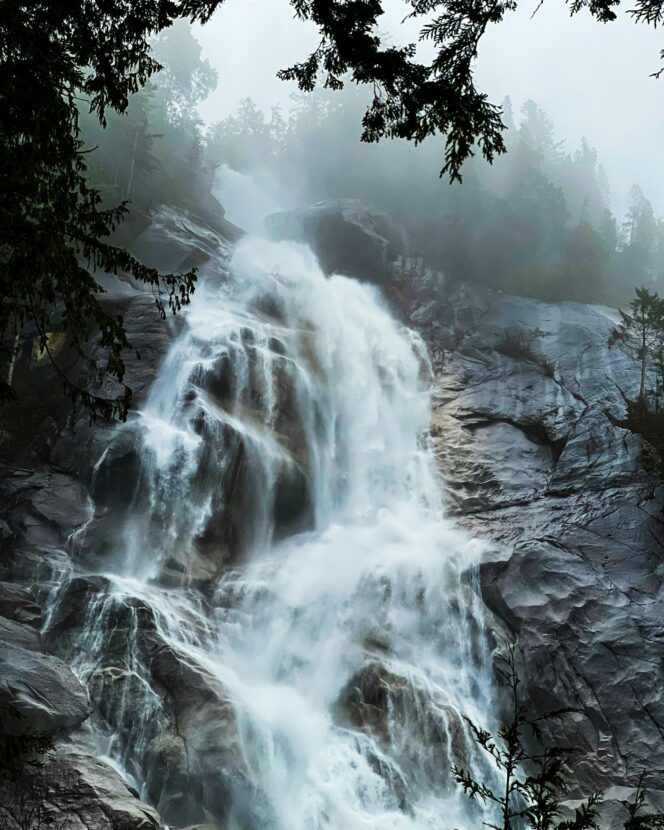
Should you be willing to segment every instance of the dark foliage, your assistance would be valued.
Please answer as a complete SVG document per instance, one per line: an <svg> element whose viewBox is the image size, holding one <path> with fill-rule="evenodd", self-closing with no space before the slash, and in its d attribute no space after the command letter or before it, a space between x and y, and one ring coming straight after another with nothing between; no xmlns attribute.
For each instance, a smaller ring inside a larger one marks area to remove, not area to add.
<svg viewBox="0 0 664 830"><path fill-rule="evenodd" d="M66 394L84 405L92 417L126 417L132 393L124 384L123 351L129 347L122 318L107 314L98 300L102 290L94 276L97 269L112 274L125 273L152 287L159 312L163 315L167 306L176 311L188 302L197 275L162 275L142 265L127 252L104 241L126 214L126 204L103 209L100 195L86 180L86 157L79 135L78 98L84 95L103 124L110 109L125 111L130 96L158 69L146 39L150 33L168 24L175 4L159 2L91 3L9 2L4 2L0 19L0 130L1 142L0 189L3 194L0 216L0 364L4 371L0 383L0 402L12 398L12 389L8 381L19 336L27 325L33 326L42 348L50 356L48 335L55 312L77 353L85 360L87 342L93 333L108 357L97 367L98 383L82 385L58 367ZM105 375L118 391L107 395L91 391L99 388Z"/></svg>
<svg viewBox="0 0 664 830"><path fill-rule="evenodd" d="M646 403L641 403L637 400L631 400L625 397L626 405L626 415L624 419L615 419L616 424L642 437L646 443L642 453L641 460L643 468L650 472L660 475L664 475L664 413L661 409L661 400L656 400L652 407Z"/></svg>
<svg viewBox="0 0 664 830"><path fill-rule="evenodd" d="M647 407L646 393L648 376L655 366L656 356L661 353L664 346L664 302L658 294L644 287L636 289L636 295L629 305L629 311L620 310L621 322L611 331L608 342L609 348L619 347L637 364L639 373L639 387L637 407L645 411Z"/></svg>
<svg viewBox="0 0 664 830"><path fill-rule="evenodd" d="M492 760L503 781L501 789L476 779L470 771L456 766L452 770L453 776L469 798L478 799L492 806L494 821L487 825L495 830L511 830L518 827L530 827L534 830L597 830L599 797L594 794L578 808L573 819L560 821L561 803L568 788L565 772L566 752L558 748L529 750L528 746L533 743L539 745L541 734L537 721L529 718L519 692L520 681L516 665L515 650L511 648L500 671L501 680L509 691L510 707L509 720L500 728L497 738L468 719L468 724L478 745Z"/></svg>
<svg viewBox="0 0 664 830"><path fill-rule="evenodd" d="M332 89L342 89L346 72L357 83L373 85L373 97L363 119L363 140L372 142L387 136L420 142L438 132L445 137L445 157L441 175L448 174L452 180L461 180L461 168L477 147L488 161L504 151L502 110L475 86L473 71L481 39L489 27L502 21L506 13L516 9L518 0L411 0L409 18L421 20L420 40L433 43L436 54L429 65L417 61L415 44L397 48L383 45L377 33L378 20L383 13L382 0L291 0L299 17L314 22L322 35L319 44L308 59L280 72L281 78L296 79L301 89L311 91L321 75L325 86ZM569 0L570 11L574 15L585 8L602 24L615 20L619 0ZM638 0L632 13L636 20L657 26L664 15L662 0Z"/></svg>
<svg viewBox="0 0 664 830"><path fill-rule="evenodd" d="M211 202L210 191L214 170L203 154L203 131L197 107L217 85L216 71L201 56L202 51L187 22L179 20L151 41L152 54L158 59L162 69L148 81L144 88L132 96L125 113L109 112L105 129L94 115L83 108L80 116L81 136L90 152L87 156L87 178L99 191L105 203L111 205L128 199L133 207L147 211L163 203L195 212Z"/></svg>
<svg viewBox="0 0 664 830"><path fill-rule="evenodd" d="M628 812L628 818L624 825L625 830L651 830L664 827L664 815L657 813L648 812L645 808L645 802L647 793L643 785L645 772L643 772L639 780L634 798L630 801L624 801L622 802Z"/></svg>
<svg viewBox="0 0 664 830"><path fill-rule="evenodd" d="M657 293L644 288L637 288L628 310L620 311L621 322L611 331L608 341L609 348L619 348L634 362L639 381L639 390L636 398L632 399L621 389L626 408L626 418L615 422L620 426L642 436L646 442L642 458L643 468L664 475L664 300Z"/></svg>
<svg viewBox="0 0 664 830"><path fill-rule="evenodd" d="M499 342L495 347L495 351L515 359L528 361L542 368L547 376L554 377L555 373L555 365L538 352L534 345L535 334L520 328L515 327L506 329L503 333Z"/></svg>
<svg viewBox="0 0 664 830"><path fill-rule="evenodd" d="M521 683L516 665L515 648L511 646L499 672L500 679L508 691L509 703L509 719L500 729L497 738L468 719L469 726L477 744L490 759L498 770L503 783L500 789L484 781L477 780L470 771L456 766L452 770L453 777L470 799L477 799L489 805L493 820L485 825L497 830L514 830L528 827L534 830L598 830L600 798L598 794L592 794L577 807L572 818L562 820L563 802L569 787L569 777L566 764L570 752L556 747L542 749L541 718L531 719L521 698L519 687ZM649 830L664 826L664 814L648 812L645 808L646 791L643 786L644 775L642 773L633 800L622 802L629 813L624 825L625 830ZM553 717L560 713L553 712L548 717Z"/></svg>
<svg viewBox="0 0 664 830"><path fill-rule="evenodd" d="M489 24L499 22L507 10L515 8L515 2L485 2L481 0L449 0L443 3L430 0L413 0L411 17L426 16L420 39L432 41L438 50L437 56L429 66L415 60L415 45L383 48L377 32L378 19L383 12L382 3L357 0L322 2L315 0L293 0L298 16L315 23L321 32L321 42L307 60L281 72L279 77L297 80L301 89L312 92L321 73L327 88L342 89L347 72L356 83L372 84L374 91L371 103L363 118L363 140L372 142L384 137L402 138L419 142L438 132L446 137L445 161L441 173L460 180L462 165L477 145L488 160L505 150L500 109L475 88L472 71L480 38Z"/></svg>
<svg viewBox="0 0 664 830"><path fill-rule="evenodd" d="M0 726L0 782L8 780L13 781L23 778L26 767L37 767L41 765L43 755L52 749L52 743L49 737L30 731L14 730L7 728L12 724L19 724L23 717L19 711L13 706L5 706L0 721L4 726Z"/></svg>

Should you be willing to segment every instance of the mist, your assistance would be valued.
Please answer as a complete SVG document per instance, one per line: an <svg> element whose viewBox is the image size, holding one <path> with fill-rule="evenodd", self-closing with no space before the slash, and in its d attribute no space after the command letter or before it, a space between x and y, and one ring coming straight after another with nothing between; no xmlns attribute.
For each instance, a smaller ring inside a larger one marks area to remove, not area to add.
<svg viewBox="0 0 664 830"><path fill-rule="evenodd" d="M662 44L659 31L634 23L624 12L615 23L602 25L583 13L571 18L565 3L537 3L531 0L487 32L481 44L477 70L478 85L498 104L509 94L516 109L531 98L545 109L570 151L585 137L597 150L610 184L610 199L612 210L621 216L627 208L629 188L640 182L655 203L661 205L664 185L661 138L664 121L664 84L650 77L659 67L659 54ZM278 105L287 111L296 85L277 80L276 71L304 57L317 43L316 33L311 26L294 19L291 5L284 0L228 0L208 24L196 28L196 36L219 75L219 86L199 108L204 121L211 124L233 113L243 98L251 97L262 110ZM416 40L419 26L411 22L401 26L405 5L399 0L389 0L382 29L397 43Z"/></svg>

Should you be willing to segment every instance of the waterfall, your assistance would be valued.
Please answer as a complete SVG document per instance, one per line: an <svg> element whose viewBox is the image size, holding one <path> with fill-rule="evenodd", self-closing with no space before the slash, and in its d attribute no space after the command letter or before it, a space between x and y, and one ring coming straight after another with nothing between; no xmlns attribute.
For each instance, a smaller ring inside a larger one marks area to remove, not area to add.
<svg viewBox="0 0 664 830"><path fill-rule="evenodd" d="M428 440L430 367L423 342L393 319L375 288L342 276L325 277L307 247L250 237L210 266L141 411L129 426L139 460L129 507L118 520L117 541L106 572L72 582L50 619L54 637L67 629L66 608L76 597L83 617L67 646L103 717L97 724L98 751L111 755L174 824L210 820L229 830L433 830L468 825L467 807L449 778L450 764L481 765L463 716L485 723L492 704L490 665L475 571L482 546L446 519Z"/></svg>

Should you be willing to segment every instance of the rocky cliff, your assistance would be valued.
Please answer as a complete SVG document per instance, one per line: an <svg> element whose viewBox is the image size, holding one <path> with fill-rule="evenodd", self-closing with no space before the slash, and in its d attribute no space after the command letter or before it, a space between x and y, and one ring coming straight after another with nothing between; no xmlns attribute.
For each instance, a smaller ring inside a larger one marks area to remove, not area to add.
<svg viewBox="0 0 664 830"><path fill-rule="evenodd" d="M622 391L633 394L634 371L621 354L607 349L607 337L616 315L607 308L571 304L548 304L460 285L442 299L438 315L429 315L427 335L437 361L432 428L450 511L475 533L495 541L494 551L481 566L481 583L486 604L519 642L524 658L528 704L536 716L564 709L564 713L543 722L548 741L578 749L572 765L585 792L635 781L645 769L654 788L664 789L664 681L661 670L664 653L664 529L661 485L643 469L645 449L639 437L619 426L625 407Z"/></svg>
<svg viewBox="0 0 664 830"><path fill-rule="evenodd" d="M381 215L358 204L328 203L272 223L275 234L305 238L325 245L324 258L334 262L334 228L344 231L336 243L348 270L380 284L396 312L426 338L434 368L432 434L449 512L474 533L492 542L481 568L481 592L499 631L518 640L524 659L527 702L534 715L559 714L543 721L546 739L575 748L573 770L581 791L634 786L643 768L654 799L664 788L664 628L662 488L644 468L644 445L621 425L625 394L633 392L633 371L623 356L605 346L615 315L610 309L572 304L546 304L466 284L450 285L415 259L405 236ZM140 762L154 771L142 793L173 824L212 819L222 824L227 790L217 791L220 767L234 792L249 785L238 749L233 712L224 691L214 679L163 642L149 605L123 599L122 590L93 573L118 514L135 488L136 462L131 439L43 401L56 400L57 384L26 338L16 372L31 394L31 410L6 422L0 485L0 697L7 715L4 731L46 733L57 747L46 766L34 770L35 788L52 787L51 816L67 814L67 827L148 828L162 821L102 760L93 734L132 733L132 706L144 706L147 686L159 705L162 728L146 739L147 755ZM158 266L173 271L227 252L236 231L164 210L134 241L135 250ZM116 286L106 300L125 315L131 340L142 358L130 355L127 378L141 404L178 324L158 321L151 296L126 283ZM106 614L106 663L89 677L73 671L77 638L99 613ZM126 654L129 639L150 673L137 674ZM207 573L192 589L203 608L212 574Z"/></svg>
<svg viewBox="0 0 664 830"><path fill-rule="evenodd" d="M0 459L0 724L4 734L16 736L19 749L22 736L45 735L53 745L42 765L25 767L18 782L3 778L0 795L0 826L15 830L28 830L47 825L66 829L148 830L162 826L162 819L103 758L110 746L102 737L108 732L109 707L114 709L110 728L119 728L118 711L144 683L127 664L124 649L138 627L142 646L160 654L154 661L155 683L167 702L172 724L176 716L181 718L181 736L161 734L163 747L153 749L161 781L180 775L179 785L186 789L186 760L179 751L186 737L185 713L198 705L198 713L226 705L207 678L189 671L158 639L149 609L111 597L114 585L93 575L104 553L104 539L118 531L118 516L131 498L138 469L131 435L117 426L91 424L84 412L72 411L62 399L60 382L27 330L15 364L15 382L21 401L2 413ZM204 265L213 254L221 257L240 233L220 216L217 221L161 209L126 240L150 264L171 272ZM157 315L153 296L129 279L98 277L108 292L103 299L106 307L123 315L134 350L126 356L127 380L140 407L180 323L176 317L164 322ZM77 645L100 611L107 614L102 650L109 649L106 670L92 674L76 658ZM89 367L71 356L65 340L55 335L50 346L63 368L84 379ZM160 794L143 783L143 796L159 806ZM109 462L100 476L96 465L103 455ZM129 720L140 720L138 711L126 713ZM145 703L139 694L132 703ZM178 804L169 813L177 815Z"/></svg>
<svg viewBox="0 0 664 830"><path fill-rule="evenodd" d="M481 565L481 592L497 623L518 641L524 660L527 701L533 716L560 713L543 721L547 741L574 749L573 771L583 792L636 783L644 769L655 798L664 798L664 603L664 492L656 476L647 472L650 449L619 423L625 418L625 395L635 397L637 379L633 365L619 350L608 350L608 334L619 316L614 309L573 303L550 304L465 283L451 285L416 258L394 257L384 287L393 308L425 336L434 364L432 434L449 512L474 534L492 541L492 551Z"/></svg>

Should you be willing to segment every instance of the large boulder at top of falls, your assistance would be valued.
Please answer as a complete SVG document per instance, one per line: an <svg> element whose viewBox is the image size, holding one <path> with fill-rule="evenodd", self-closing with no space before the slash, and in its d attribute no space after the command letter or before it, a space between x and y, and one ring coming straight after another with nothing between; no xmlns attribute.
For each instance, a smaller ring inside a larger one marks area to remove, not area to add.
<svg viewBox="0 0 664 830"><path fill-rule="evenodd" d="M638 436L619 425L626 414L623 393L634 398L639 373L620 350L608 350L607 339L618 313L607 308L570 303L550 304L465 284L437 298L436 315L425 315L424 332L434 359L433 430L436 456L445 481L448 510L473 533L493 540L493 550L481 567L481 586L488 607L518 641L524 657L526 702L533 716L564 712L541 722L546 743L573 747L572 765L581 792L635 784L644 769L651 791L664 790L664 556L663 489L657 477L643 468L647 449Z"/></svg>
<svg viewBox="0 0 664 830"><path fill-rule="evenodd" d="M147 227L136 237L131 246L131 250L142 262L163 272L182 272L194 267L198 267L216 256L223 241L235 241L242 236L242 232L220 216L214 221L206 214L207 221L186 211L173 209L163 205L153 214Z"/></svg>
<svg viewBox="0 0 664 830"><path fill-rule="evenodd" d="M306 208L274 214L266 218L265 223L268 231L273 238L280 240L291 240L308 243L316 254L324 271L329 274L338 273L381 284L387 284L392 277L390 264L400 257L407 256L412 252L412 245L404 228L393 219L370 204L357 199L345 199L324 201Z"/></svg>

